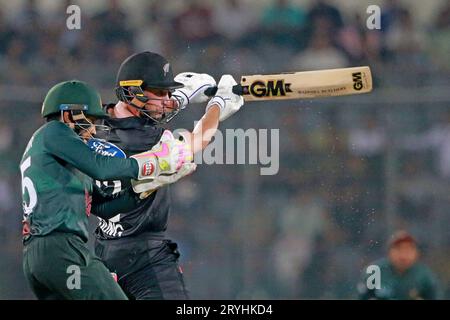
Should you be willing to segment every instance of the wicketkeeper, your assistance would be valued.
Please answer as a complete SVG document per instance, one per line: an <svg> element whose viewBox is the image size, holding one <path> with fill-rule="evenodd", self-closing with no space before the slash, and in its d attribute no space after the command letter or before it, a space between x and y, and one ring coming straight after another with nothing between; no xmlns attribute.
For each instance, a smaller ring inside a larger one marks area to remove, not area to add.
<svg viewBox="0 0 450 320"><path fill-rule="evenodd" d="M124 179L129 180L155 179L160 175L170 175L180 170L189 171L193 167L191 150L187 144L180 142L166 142L164 155L151 152L144 152L127 159L102 156L91 150L85 143L96 131L95 120L109 117L103 110L99 94L91 87L83 82L74 80L57 84L46 95L42 108L42 116L48 121L33 134L23 155L20 165L22 177L23 209L23 270L33 291L38 299L126 299L126 296L101 261L90 253L86 245L88 238L88 217L91 212L106 220L119 212L127 211L139 205L140 199L130 188L126 189L119 195L105 197L99 188L93 183L93 179L104 180ZM73 277L79 277L78 281Z"/></svg>

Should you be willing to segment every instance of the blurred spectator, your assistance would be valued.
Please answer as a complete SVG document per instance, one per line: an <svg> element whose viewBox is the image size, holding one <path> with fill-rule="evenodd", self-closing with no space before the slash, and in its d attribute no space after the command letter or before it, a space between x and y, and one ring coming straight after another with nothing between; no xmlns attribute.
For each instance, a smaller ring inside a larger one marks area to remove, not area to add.
<svg viewBox="0 0 450 320"><path fill-rule="evenodd" d="M19 15L12 20L14 30L18 32L17 36L23 40L24 48L23 57L27 59L31 58L34 52L38 51L42 40L41 36L45 33L46 30L37 6L37 2L34 0L28 0L23 3L23 8L20 12Z"/></svg>
<svg viewBox="0 0 450 320"><path fill-rule="evenodd" d="M367 282L372 283L368 273L363 272L363 279L358 285L358 290L360 299L395 300L433 300L438 298L438 288L435 276L429 268L419 262L419 252L415 238L405 231L398 231L393 236L389 244L388 256L370 264L379 267L380 271L379 277L380 283L380 288L368 288Z"/></svg>
<svg viewBox="0 0 450 320"><path fill-rule="evenodd" d="M438 14L432 30L429 35L429 43L427 47L430 54L434 62L438 68L442 71L449 72L450 70L450 4L450 0L447 0L443 7L438 12Z"/></svg>
<svg viewBox="0 0 450 320"><path fill-rule="evenodd" d="M274 0L272 4L267 7L263 12L260 27L262 31L262 36L269 42L273 44L292 47L296 48L301 34L300 34L306 22L306 14L304 10L297 6L292 4L290 0Z"/></svg>
<svg viewBox="0 0 450 320"><path fill-rule="evenodd" d="M4 154L6 155L9 150L12 146L13 142L13 128L12 128L10 123L8 123L7 119L3 118L0 118L0 154Z"/></svg>
<svg viewBox="0 0 450 320"><path fill-rule="evenodd" d="M296 6L292 4L290 0L274 0L272 5L268 7L264 10L261 23L262 22L263 26L269 29L292 30L300 28L304 26L305 22L305 12L301 8Z"/></svg>
<svg viewBox="0 0 450 320"><path fill-rule="evenodd" d="M108 0L108 4L106 10L103 11L92 17L92 31L95 36L96 42L103 51L108 51L103 48L115 42L126 42L129 46L133 45L134 39L134 33L130 28L127 20L128 18L127 14L121 8L118 0ZM108 56L106 52L104 56Z"/></svg>
<svg viewBox="0 0 450 320"><path fill-rule="evenodd" d="M12 39L7 49L4 57L0 61L0 78L2 83L7 84L17 84L28 85L32 83L32 76L27 69L27 54L25 41L21 37L17 37Z"/></svg>
<svg viewBox="0 0 450 320"><path fill-rule="evenodd" d="M0 55L6 54L5 53L10 45L10 43L17 35L15 31L13 29L7 22L5 18L4 13L0 7Z"/></svg>
<svg viewBox="0 0 450 320"><path fill-rule="evenodd" d="M340 267L336 269L336 261L333 260L335 250L340 247L345 237L343 233L332 224L329 224L329 228L322 234L315 237L310 260L303 273L299 273L297 284L299 285L299 296L308 299L332 299L335 295L335 284L337 280L341 275L338 270Z"/></svg>
<svg viewBox="0 0 450 320"><path fill-rule="evenodd" d="M431 226L434 219L433 209L434 199L440 191L433 187L438 186L435 177L427 168L425 164L425 160L417 156L412 159L408 159L403 165L400 179L398 186L398 193L399 203L398 207L399 215L402 218L408 223L409 229L413 230L416 235L427 236L428 231L420 226L426 225ZM428 235L430 243L433 236Z"/></svg>
<svg viewBox="0 0 450 320"><path fill-rule="evenodd" d="M355 155L364 156L370 156L379 155L383 152L386 145L387 140L386 133L385 129L377 122L376 115L365 115L362 120L362 126L355 126L349 129L348 134L348 148L351 153Z"/></svg>
<svg viewBox="0 0 450 320"><path fill-rule="evenodd" d="M423 33L414 20L409 10L403 9L397 15L397 20L392 25L386 35L386 45L389 50L396 54L402 54L402 59L407 55L413 55L423 50L425 38Z"/></svg>
<svg viewBox="0 0 450 320"><path fill-rule="evenodd" d="M72 56L77 56L82 48L81 47L82 37L87 35L80 30L69 30L66 25L67 16L61 15L61 12L65 12L69 6L73 4L73 0L66 0L61 3L59 7L53 15L48 18L48 23L52 29L56 29L60 32L57 35L59 49L65 54L68 54ZM81 21L81 28L89 29L89 22L83 19Z"/></svg>
<svg viewBox="0 0 450 320"><path fill-rule="evenodd" d="M435 27L438 29L446 29L450 28L450 1L448 0L447 0L445 4L437 11L437 18L435 23Z"/></svg>
<svg viewBox="0 0 450 320"><path fill-rule="evenodd" d="M371 32L366 32L363 41L364 54L367 59L366 64L370 65L376 70L380 69L384 59L386 55L381 32L374 30L369 31Z"/></svg>
<svg viewBox="0 0 450 320"><path fill-rule="evenodd" d="M54 83L59 81L61 76L60 74L51 72L43 73L42 70L50 70L55 69L57 70L63 67L66 62L65 60L66 56L59 53L59 49L57 41L49 35L45 35L42 42L40 46L39 54L40 58L30 60L27 67L28 71L34 73L40 80L46 83Z"/></svg>
<svg viewBox="0 0 450 320"><path fill-rule="evenodd" d="M450 111L443 115L443 122L434 124L430 129L418 134L412 134L407 136L402 139L401 147L406 150L413 151L417 151L429 149L433 149L436 153L435 167L439 176L448 179L450 178Z"/></svg>
<svg viewBox="0 0 450 320"><path fill-rule="evenodd" d="M217 32L225 37L232 44L237 44L250 33L254 32L257 22L257 18L252 7L245 3L245 0L227 0L220 3L214 7L213 18L213 24Z"/></svg>
<svg viewBox="0 0 450 320"><path fill-rule="evenodd" d="M339 226L342 231L348 235L347 244L360 243L364 237L365 231L368 226L367 222L370 218L370 213L373 208L368 198L374 196L366 194L369 189L366 185L373 182L367 179L368 172L367 167L367 163L357 157L352 158L346 158L341 173L337 175L332 193L333 200L330 206L332 218L336 226Z"/></svg>
<svg viewBox="0 0 450 320"><path fill-rule="evenodd" d="M14 20L14 24L17 28L25 30L26 29L30 30L29 27L40 23L41 19L41 15L40 15L36 0L27 0L23 2L23 6L18 16Z"/></svg>
<svg viewBox="0 0 450 320"><path fill-rule="evenodd" d="M303 273L310 260L315 238L323 234L325 228L328 221L324 200L307 190L301 190L289 204L282 210L278 223L279 233L275 241L273 249L274 261L278 283L288 298L294 298L298 292L296 280L299 274Z"/></svg>
<svg viewBox="0 0 450 320"><path fill-rule="evenodd" d="M351 63L356 65L361 64L364 60L365 56L364 43L364 35L365 31L364 26L364 22L360 14L358 13L351 22L342 27L338 35L338 44L344 51L347 55Z"/></svg>
<svg viewBox="0 0 450 320"><path fill-rule="evenodd" d="M409 10L405 9L399 12L396 22L394 22L385 36L387 53L390 55L391 65L398 72L394 72L391 81L392 83L397 82L404 81L405 77L409 79L409 86L421 86L425 78L426 73L429 68L429 61L425 55L424 51L426 40L424 33L412 16Z"/></svg>
<svg viewBox="0 0 450 320"><path fill-rule="evenodd" d="M292 63L292 68L295 70L305 70L303 71L336 68L346 67L348 65L348 61L345 55L340 50L333 46L331 39L331 34L327 32L323 29L319 28L314 33L311 38L309 46L302 52L301 52L294 57ZM326 21L324 20L316 20L319 21Z"/></svg>
<svg viewBox="0 0 450 320"><path fill-rule="evenodd" d="M16 179L12 177L12 174L6 174L0 171L0 238L3 243L8 240L9 230L12 226L20 221L18 216L16 221L10 218L11 211L17 206L14 202L15 198L14 193L12 186L12 181Z"/></svg>
<svg viewBox="0 0 450 320"><path fill-rule="evenodd" d="M171 50L174 46L171 42L173 41L166 41L171 39L169 32L170 25L168 21L170 19L163 10L164 6L163 1L159 0L157 1L152 1L148 3L145 9L143 24L139 26L136 31L135 46L137 52L149 51L163 53L171 55Z"/></svg>
<svg viewBox="0 0 450 320"><path fill-rule="evenodd" d="M326 30L323 31L330 35L340 34L339 33L344 24L342 16L338 8L329 3L329 0L317 0L312 2L313 4L310 8L307 14L307 30L306 34L308 37L315 33L317 28L322 28L322 25L326 25ZM321 22L317 21L320 20Z"/></svg>
<svg viewBox="0 0 450 320"><path fill-rule="evenodd" d="M391 27L395 24L398 20L400 16L405 9L405 8L399 0L386 0L381 9L381 29L383 33L385 32L389 32Z"/></svg>
<svg viewBox="0 0 450 320"><path fill-rule="evenodd" d="M174 41L180 41L177 44L179 48L183 48L183 52L188 47L193 47L197 49L206 47L213 42L220 41L220 38L216 31L212 20L213 14L211 8L205 4L205 2L198 0L189 0L186 9L176 16L173 20L173 32L176 37Z"/></svg>

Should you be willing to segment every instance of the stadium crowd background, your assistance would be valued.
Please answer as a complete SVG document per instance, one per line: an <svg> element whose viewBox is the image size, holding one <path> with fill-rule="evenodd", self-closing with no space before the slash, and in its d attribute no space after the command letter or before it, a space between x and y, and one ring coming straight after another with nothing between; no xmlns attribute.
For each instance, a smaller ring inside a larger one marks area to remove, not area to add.
<svg viewBox="0 0 450 320"><path fill-rule="evenodd" d="M450 213L450 58L450 0L413 1L358 1L358 6L350 7L347 1L253 1L249 0L209 1L71 1L15 1L13 5L1 0L0 15L0 299L33 299L22 275L21 258L21 195L19 161L29 137L41 124L40 105L46 91L56 82L73 78L86 81L100 88L105 102L112 101L115 74L121 61L133 52L149 50L163 54L172 62L175 72L192 71L209 73L219 79L221 74L230 73L237 77L246 74L322 69L370 64L375 78L375 90L371 95L304 101L249 103L235 116L223 123L222 128L280 129L280 170L276 176L260 176L257 165L201 165L195 174L173 187L174 208L169 223L169 235L180 244L184 270L193 298L222 299L249 298L292 299L357 298L356 286L365 265L385 254L387 240L394 229L405 228L416 236L421 246L423 259L439 277L443 298L450 298ZM191 128L204 111L203 106L191 105L169 124L171 128ZM82 30L67 30L65 9L70 4L81 4ZM367 30L365 9L370 4L381 4L382 30Z"/></svg>

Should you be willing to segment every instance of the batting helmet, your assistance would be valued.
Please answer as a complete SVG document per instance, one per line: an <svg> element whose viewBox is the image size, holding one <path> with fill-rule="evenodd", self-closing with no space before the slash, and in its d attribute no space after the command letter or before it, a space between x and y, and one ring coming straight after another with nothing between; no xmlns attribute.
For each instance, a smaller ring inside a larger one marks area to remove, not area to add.
<svg viewBox="0 0 450 320"><path fill-rule="evenodd" d="M168 122L180 110L177 108L170 112L165 113L163 117L159 120L154 118L145 110L144 106L149 101L143 91L147 89L159 89L171 91L183 87L182 83L174 81L173 71L169 62L163 57L156 53L146 51L140 53L134 54L127 58L121 65L118 71L116 79L116 86L115 90L117 98L131 106L137 108L139 111L157 122Z"/></svg>

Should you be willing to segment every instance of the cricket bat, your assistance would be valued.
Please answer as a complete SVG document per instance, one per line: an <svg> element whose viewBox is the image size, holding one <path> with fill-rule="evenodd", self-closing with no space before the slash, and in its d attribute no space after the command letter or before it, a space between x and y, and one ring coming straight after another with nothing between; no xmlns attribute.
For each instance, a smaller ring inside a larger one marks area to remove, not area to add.
<svg viewBox="0 0 450 320"><path fill-rule="evenodd" d="M239 84L233 87L233 92L243 96L245 101L281 100L296 99L308 99L326 97L369 93L372 89L372 79L370 67L366 66L361 66L357 67L320 70L315 71L295 72L266 75L243 75ZM217 87L205 89L205 94L212 97L217 91Z"/></svg>

